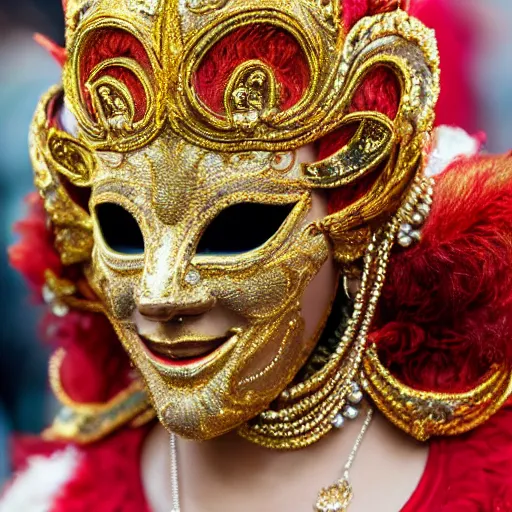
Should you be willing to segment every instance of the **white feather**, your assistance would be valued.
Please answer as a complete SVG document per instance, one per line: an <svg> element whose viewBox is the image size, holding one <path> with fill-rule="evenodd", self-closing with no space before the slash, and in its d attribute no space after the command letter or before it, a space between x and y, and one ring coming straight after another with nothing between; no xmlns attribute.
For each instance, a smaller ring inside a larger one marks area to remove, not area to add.
<svg viewBox="0 0 512 512"><path fill-rule="evenodd" d="M54 501L60 491L72 478L80 461L80 453L75 449L70 447L65 450L58 452L49 457L35 456L30 458L28 467L24 472L17 476L12 484L6 491L4 495L0 500L0 512L50 512Z"/></svg>
<svg viewBox="0 0 512 512"><path fill-rule="evenodd" d="M480 144L478 140L470 135L463 129L449 126L439 126L435 131L435 143L425 170L425 176L432 177L437 175L442 172L453 162L457 159L464 156L469 157L477 154L480 148Z"/></svg>

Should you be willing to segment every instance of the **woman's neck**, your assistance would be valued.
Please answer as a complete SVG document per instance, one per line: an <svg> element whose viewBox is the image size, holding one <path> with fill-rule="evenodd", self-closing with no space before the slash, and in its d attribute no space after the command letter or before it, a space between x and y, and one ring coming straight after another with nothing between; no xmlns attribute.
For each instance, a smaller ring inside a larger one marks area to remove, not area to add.
<svg viewBox="0 0 512 512"><path fill-rule="evenodd" d="M335 431L324 439L307 449L291 452L277 452L252 445L233 433L210 441L200 442L177 440L181 512L234 512L240 510L254 512L263 510L285 512L311 512L320 489L330 485L342 476L344 466L365 419L363 414L358 420L350 422L340 431ZM427 457L427 446L416 443L391 426L377 414L359 450L351 475L354 499L349 512L366 512L375 508L382 512L396 512L401 509L413 492L423 472ZM142 457L142 478L149 504L153 512L168 512L172 501L171 488L169 434L158 424L149 435L144 445Z"/></svg>

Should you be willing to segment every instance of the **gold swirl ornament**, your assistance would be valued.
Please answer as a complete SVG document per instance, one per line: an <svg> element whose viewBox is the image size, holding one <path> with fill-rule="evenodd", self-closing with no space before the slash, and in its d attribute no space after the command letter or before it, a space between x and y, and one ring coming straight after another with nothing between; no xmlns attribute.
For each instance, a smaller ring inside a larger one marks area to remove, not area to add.
<svg viewBox="0 0 512 512"><path fill-rule="evenodd" d="M87 185L96 166L94 154L86 145L77 139L48 125L47 114L49 108L61 94L60 87L53 87L43 97L38 106L31 126L29 142L31 159L35 176L35 184L43 199L45 208L55 235L55 245L65 266L90 260L93 245L92 230L92 221L88 213L73 201L64 185L62 176L81 186Z"/></svg>
<svg viewBox="0 0 512 512"><path fill-rule="evenodd" d="M434 436L447 436L458 435L469 431L484 423L502 407L512 393L512 373L507 366L494 365L475 388L462 393L437 393L417 390L403 384L384 367L378 358L377 347L373 346L367 350L364 358L362 383L365 390L382 413L399 428L420 441L425 441Z"/></svg>
<svg viewBox="0 0 512 512"><path fill-rule="evenodd" d="M43 434L43 438L50 441L70 441L80 444L89 444L105 437L125 424L129 424L133 427L139 427L154 419L156 415L150 404L148 395L141 380L135 380L132 384L108 401L100 403L82 403L74 401L63 389L60 377L60 369L66 354L65 349L59 349L51 358L49 368L50 383L53 392L58 399L62 407L51 425Z"/></svg>

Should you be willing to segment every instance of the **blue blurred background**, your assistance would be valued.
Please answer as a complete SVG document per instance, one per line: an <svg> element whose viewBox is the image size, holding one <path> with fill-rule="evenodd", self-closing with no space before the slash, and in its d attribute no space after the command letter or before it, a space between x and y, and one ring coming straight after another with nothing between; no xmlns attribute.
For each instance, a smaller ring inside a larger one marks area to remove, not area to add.
<svg viewBox="0 0 512 512"><path fill-rule="evenodd" d="M20 277L8 267L6 249L14 240L11 230L12 223L24 214L23 198L32 188L32 178L27 149L27 130L38 98L50 85L59 81L59 66L31 40L34 32L40 32L63 44L63 23L60 0L0 0L0 272L1 294L0 321L0 486L9 473L9 457L8 440L12 432L38 432L49 421L53 408L53 402L47 391L46 378L47 349L38 342L36 331L38 311L31 303ZM468 70L477 105L467 107L475 110L477 127L488 134L488 151L502 152L512 148L512 2L508 0L444 0L458 9L463 20L471 26L474 47Z"/></svg>
<svg viewBox="0 0 512 512"><path fill-rule="evenodd" d="M38 308L31 304L29 295L20 276L9 268L7 258L7 248L14 240L12 224L24 214L23 198L32 188L32 179L27 147L27 131L38 98L50 85L59 81L60 69L43 49L39 48L31 39L35 31L42 32L62 43L63 37L63 19L59 0L1 0L0 7L0 281L1 285L0 330L0 485L9 473L9 432L39 432L47 422L52 409L52 401L47 390L46 378L47 350L38 342L36 325L38 316Z"/></svg>

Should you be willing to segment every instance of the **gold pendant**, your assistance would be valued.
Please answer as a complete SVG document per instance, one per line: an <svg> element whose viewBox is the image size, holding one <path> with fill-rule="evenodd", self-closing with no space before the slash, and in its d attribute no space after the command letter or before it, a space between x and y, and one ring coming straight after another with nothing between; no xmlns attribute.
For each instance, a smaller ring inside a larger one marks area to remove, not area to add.
<svg viewBox="0 0 512 512"><path fill-rule="evenodd" d="M326 488L323 488L319 493L316 505L315 506L315 512L345 512L347 511L353 496L352 489L348 481L346 479L340 480L334 484Z"/></svg>

